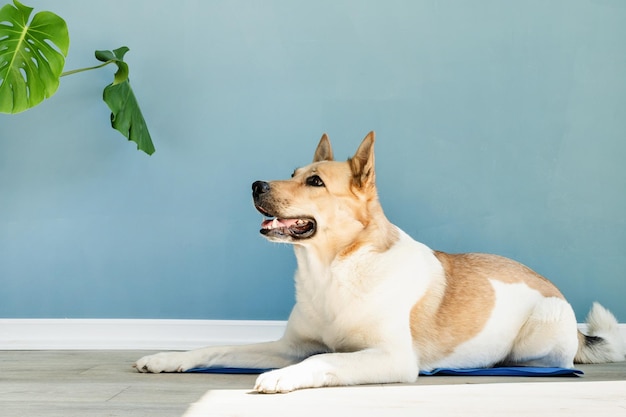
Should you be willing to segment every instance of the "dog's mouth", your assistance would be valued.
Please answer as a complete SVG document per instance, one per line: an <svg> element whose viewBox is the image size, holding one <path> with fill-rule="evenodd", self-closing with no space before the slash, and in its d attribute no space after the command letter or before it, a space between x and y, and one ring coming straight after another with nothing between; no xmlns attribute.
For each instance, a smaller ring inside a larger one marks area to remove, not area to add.
<svg viewBox="0 0 626 417"><path fill-rule="evenodd" d="M315 233L316 229L316 223L314 219L310 217L282 218L274 216L261 207L256 205L257 210L267 217L262 223L260 233L269 238L283 238L304 239L312 237Z"/></svg>

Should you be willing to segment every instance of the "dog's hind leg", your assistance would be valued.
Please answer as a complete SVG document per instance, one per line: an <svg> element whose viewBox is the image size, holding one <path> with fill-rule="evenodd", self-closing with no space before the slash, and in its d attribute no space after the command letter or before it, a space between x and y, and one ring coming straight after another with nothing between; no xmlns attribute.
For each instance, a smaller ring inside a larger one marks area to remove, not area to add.
<svg viewBox="0 0 626 417"><path fill-rule="evenodd" d="M556 367L573 368L573 362L577 349L578 343L576 318L572 308L565 300L555 297L550 297L543 299L537 304L517 335L510 352L502 364L525 366Z"/></svg>

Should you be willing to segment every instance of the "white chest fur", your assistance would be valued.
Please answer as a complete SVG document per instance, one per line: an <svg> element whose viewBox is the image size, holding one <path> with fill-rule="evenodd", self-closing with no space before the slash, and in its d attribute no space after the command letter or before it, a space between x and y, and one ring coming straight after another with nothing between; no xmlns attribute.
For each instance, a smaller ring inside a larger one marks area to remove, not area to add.
<svg viewBox="0 0 626 417"><path fill-rule="evenodd" d="M387 251L377 252L367 245L345 258L333 260L329 265L325 265L303 248L296 252L298 259L298 270L296 274L296 290L297 302L293 317L298 319L298 328L333 351L351 351L385 343L392 339L410 343L409 317L411 308L425 292L432 280L442 276L441 266L429 248L400 231L400 239Z"/></svg>

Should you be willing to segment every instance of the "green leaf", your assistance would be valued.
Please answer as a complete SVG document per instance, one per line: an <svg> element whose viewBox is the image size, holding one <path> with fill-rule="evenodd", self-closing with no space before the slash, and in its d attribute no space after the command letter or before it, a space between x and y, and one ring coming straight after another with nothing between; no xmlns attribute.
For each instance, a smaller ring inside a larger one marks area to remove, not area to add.
<svg viewBox="0 0 626 417"><path fill-rule="evenodd" d="M69 48L69 35L65 21L54 13L45 11L37 13L29 24L29 19L33 9L14 0L14 5L8 4L0 8L0 113L18 113L33 107L50 97L56 92Z"/></svg>
<svg viewBox="0 0 626 417"><path fill-rule="evenodd" d="M129 51L129 47L123 46L119 48L112 51L103 50L99 50L95 52L95 57L100 61L107 63L114 63L118 66L118 70L115 74L114 81L114 85L125 81L128 79L129 71L128 66L123 60L124 55Z"/></svg>
<svg viewBox="0 0 626 417"><path fill-rule="evenodd" d="M96 51L96 58L101 61L106 62L115 62L118 67L114 82L106 87L104 90L103 98L111 110L111 123L113 128L119 131L128 139L137 143L137 149L141 150L150 155L154 153L155 149L144 118L130 84L128 77L128 66L123 60L123 56L129 49L125 47L112 51Z"/></svg>

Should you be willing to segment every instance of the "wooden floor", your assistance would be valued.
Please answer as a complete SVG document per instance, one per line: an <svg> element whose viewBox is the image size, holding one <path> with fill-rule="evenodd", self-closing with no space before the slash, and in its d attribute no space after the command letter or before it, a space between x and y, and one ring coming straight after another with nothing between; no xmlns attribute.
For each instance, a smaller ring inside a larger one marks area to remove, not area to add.
<svg viewBox="0 0 626 417"><path fill-rule="evenodd" d="M305 390L283 395L258 395L249 393L256 376L252 375L241 376L196 374L139 374L130 367L134 360L149 352L129 351L0 351L0 417L22 417L57 416L61 417L138 416L287 416L332 415L387 416L446 416L450 415L477 416L501 415L582 416L626 416L626 363L582 366L585 376L576 378L546 377L542 378L506 377L421 377L416 384L333 388Z"/></svg>

